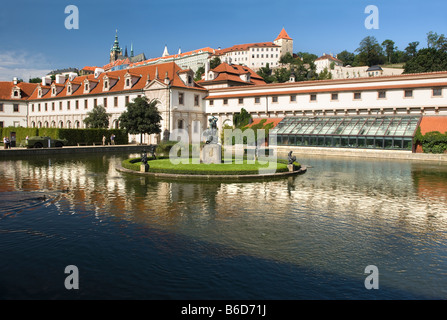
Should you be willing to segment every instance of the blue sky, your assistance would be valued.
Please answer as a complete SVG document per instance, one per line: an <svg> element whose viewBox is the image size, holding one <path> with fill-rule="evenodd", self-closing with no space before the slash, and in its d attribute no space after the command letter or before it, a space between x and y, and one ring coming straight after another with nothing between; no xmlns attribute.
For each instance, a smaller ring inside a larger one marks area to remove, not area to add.
<svg viewBox="0 0 447 320"><path fill-rule="evenodd" d="M109 53L117 29L121 47L133 45L135 54L144 52L147 58L160 57L166 44L170 53L176 53L180 47L183 52L204 47L223 48L238 44L256 42L273 41L283 27L294 40L294 52L305 51L320 55L324 53L336 54L344 50L354 51L365 36L375 36L380 43L391 38L402 51L411 41L420 41L419 49L426 46L426 33L432 31L447 35L447 0L416 1L412 0L297 0L293 1L283 0L270 1L262 0L227 0L223 1L203 0L173 0L169 1L135 0L120 1L108 0L20 0L3 2L0 14L0 81L10 81L15 75L27 81L31 77L39 77L51 70L70 67L82 68L87 65L101 66L108 63ZM79 30L66 30L64 22L68 15L63 12L68 5L76 5L79 10ZM379 29L365 29L364 22L369 15L364 12L367 5L375 5L379 10Z"/></svg>

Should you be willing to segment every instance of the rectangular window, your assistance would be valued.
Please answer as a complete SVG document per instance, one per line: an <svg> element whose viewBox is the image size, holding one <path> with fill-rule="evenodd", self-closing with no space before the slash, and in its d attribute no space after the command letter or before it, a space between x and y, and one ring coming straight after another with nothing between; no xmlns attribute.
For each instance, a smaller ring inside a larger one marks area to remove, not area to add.
<svg viewBox="0 0 447 320"><path fill-rule="evenodd" d="M260 103L260 97L255 97L255 103L258 104Z"/></svg>
<svg viewBox="0 0 447 320"><path fill-rule="evenodd" d="M0 112L3 112L4 110L3 103L0 103ZM32 106L33 108L33 105Z"/></svg>
<svg viewBox="0 0 447 320"><path fill-rule="evenodd" d="M60 101L59 104L59 110L62 110L62 101ZM40 110L40 107L39 108Z"/></svg>
<svg viewBox="0 0 447 320"><path fill-rule="evenodd" d="M244 100L243 98L239 98L238 101L239 104L243 104Z"/></svg>
<svg viewBox="0 0 447 320"><path fill-rule="evenodd" d="M35 111L34 108L34 104L32 104L31 107L31 111L34 112ZM3 109L2 110L3 112Z"/></svg>
<svg viewBox="0 0 447 320"><path fill-rule="evenodd" d="M75 109L78 110L79 108L79 102L77 99L75 102Z"/></svg>
<svg viewBox="0 0 447 320"><path fill-rule="evenodd" d="M214 100L209 100L209 105L212 106L214 105Z"/></svg>
<svg viewBox="0 0 447 320"><path fill-rule="evenodd" d="M297 96L295 95L291 95L290 98L291 103L292 102L296 102L297 100Z"/></svg>
<svg viewBox="0 0 447 320"><path fill-rule="evenodd" d="M52 102L52 111L56 110L55 109L55 104L56 103Z"/></svg>
<svg viewBox="0 0 447 320"><path fill-rule="evenodd" d="M359 92L355 92L354 95L354 100L360 100L361 98L361 93Z"/></svg>
<svg viewBox="0 0 447 320"><path fill-rule="evenodd" d="M117 107L118 105L118 97L114 97L114 107Z"/></svg>
<svg viewBox="0 0 447 320"><path fill-rule="evenodd" d="M199 106L199 95L194 95L194 106Z"/></svg>
<svg viewBox="0 0 447 320"><path fill-rule="evenodd" d="M92 106L96 107L97 105L97 100L95 97L94 101L94 105Z"/></svg>
<svg viewBox="0 0 447 320"><path fill-rule="evenodd" d="M277 96L273 96L272 99L272 103L277 103L278 101L278 97Z"/></svg>
<svg viewBox="0 0 447 320"><path fill-rule="evenodd" d="M228 104L228 99L223 99L223 104L226 105Z"/></svg>
<svg viewBox="0 0 447 320"><path fill-rule="evenodd" d="M0 121L0 128L3 128L4 126L4 122L2 121Z"/></svg>
<svg viewBox="0 0 447 320"><path fill-rule="evenodd" d="M332 93L331 96L331 100L333 101L337 101L338 99L338 93Z"/></svg>
<svg viewBox="0 0 447 320"><path fill-rule="evenodd" d="M88 107L88 101L86 98L84 101L84 109L87 109Z"/></svg>
<svg viewBox="0 0 447 320"><path fill-rule="evenodd" d="M178 121L178 129L183 129L183 120L181 119L179 120Z"/></svg>
<svg viewBox="0 0 447 320"><path fill-rule="evenodd" d="M70 101L67 101L67 110L70 110Z"/></svg>
<svg viewBox="0 0 447 320"><path fill-rule="evenodd" d="M386 91L379 91L378 94L378 98L381 99L385 99L386 97Z"/></svg>
<svg viewBox="0 0 447 320"><path fill-rule="evenodd" d="M315 94L311 94L310 97L310 101L317 101L317 95Z"/></svg>
<svg viewBox="0 0 447 320"><path fill-rule="evenodd" d="M105 97L103 101L104 108L107 108L107 98Z"/></svg>
<svg viewBox="0 0 447 320"><path fill-rule="evenodd" d="M413 97L413 90L405 90L404 92L404 96L405 98L409 98Z"/></svg>
<svg viewBox="0 0 447 320"><path fill-rule="evenodd" d="M49 104L45 103L45 111L48 111L48 105Z"/></svg>
<svg viewBox="0 0 447 320"><path fill-rule="evenodd" d="M19 105L17 104L13 104L13 112L19 112Z"/></svg>
<svg viewBox="0 0 447 320"><path fill-rule="evenodd" d="M41 110L41 106L39 102L38 107L38 112L42 111Z"/></svg>
<svg viewBox="0 0 447 320"><path fill-rule="evenodd" d="M440 88L433 88L433 90L432 94L434 97L438 97L442 96L442 89Z"/></svg>
<svg viewBox="0 0 447 320"><path fill-rule="evenodd" d="M184 93L179 93L178 96L178 101L179 105L183 105L184 103Z"/></svg>

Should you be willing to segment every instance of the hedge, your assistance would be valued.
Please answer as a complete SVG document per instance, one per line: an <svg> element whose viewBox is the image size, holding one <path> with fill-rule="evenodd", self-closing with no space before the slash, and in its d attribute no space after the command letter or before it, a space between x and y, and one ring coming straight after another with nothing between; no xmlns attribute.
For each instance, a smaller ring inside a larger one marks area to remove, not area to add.
<svg viewBox="0 0 447 320"><path fill-rule="evenodd" d="M204 164L196 165L181 164L177 165L169 165L165 167L161 167L157 168L151 165L151 161L147 161L150 167L149 172L156 173L184 174L203 175L239 175L258 174L260 173L259 168L251 169L251 165L240 165L238 169L231 170L231 167L224 167L228 165L222 164L221 167L228 168L227 170L223 170L212 164L208 165ZM122 161L122 166L127 169L140 172L141 158L133 158ZM281 165L277 168L276 172L287 172L288 170L286 165L288 161L282 160L278 160L277 163ZM169 157L160 157L156 160L167 159ZM295 163L296 166L301 167L299 163ZM201 169L197 169L199 165Z"/></svg>
<svg viewBox="0 0 447 320"><path fill-rule="evenodd" d="M17 146L21 144L19 143L27 137L25 136L47 136L56 139L67 139L68 141L67 145L76 145L79 143L87 144L102 143L102 138L104 134L107 139L107 143L110 142L110 136L115 133L115 144L128 144L128 136L124 130L118 129L77 129L55 128L34 128L12 127L8 127L6 128L1 128L1 136L10 136L10 132L16 132L16 142Z"/></svg>
<svg viewBox="0 0 447 320"><path fill-rule="evenodd" d="M36 128L13 127L6 127L4 128L0 128L1 137L2 137L1 141L3 144L3 137L10 137L11 132L15 132L16 134L16 145L19 146L21 141L27 138L26 137L26 136L30 136L29 137L38 135L38 129Z"/></svg>

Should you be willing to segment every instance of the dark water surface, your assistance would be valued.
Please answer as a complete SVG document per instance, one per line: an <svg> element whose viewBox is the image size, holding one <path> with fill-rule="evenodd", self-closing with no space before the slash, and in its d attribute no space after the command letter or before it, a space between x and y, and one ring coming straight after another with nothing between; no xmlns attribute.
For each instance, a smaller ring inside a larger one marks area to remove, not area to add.
<svg viewBox="0 0 447 320"><path fill-rule="evenodd" d="M82 155L72 157L57 156L0 161L0 299L317 299L447 299L447 166L442 164L321 157L297 155L298 161L311 167L305 175L273 181L233 182L177 182L158 180L120 173L114 168L130 154ZM67 265L75 265L79 271L79 290L67 290L63 284L67 276L64 272ZM365 285L365 268L374 264L379 270L379 290L366 290Z"/></svg>

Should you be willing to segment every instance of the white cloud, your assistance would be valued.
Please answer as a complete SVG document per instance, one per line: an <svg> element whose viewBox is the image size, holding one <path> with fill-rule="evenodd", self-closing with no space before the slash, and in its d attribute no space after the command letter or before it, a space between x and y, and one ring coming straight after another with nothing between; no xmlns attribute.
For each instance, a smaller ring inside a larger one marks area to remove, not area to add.
<svg viewBox="0 0 447 320"><path fill-rule="evenodd" d="M49 65L44 56L40 54L35 54L31 55L24 52L0 53L0 81L11 81L15 77L22 79L26 82L31 78L40 77L45 75L50 72Z"/></svg>

